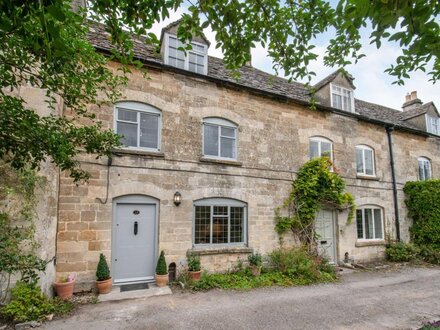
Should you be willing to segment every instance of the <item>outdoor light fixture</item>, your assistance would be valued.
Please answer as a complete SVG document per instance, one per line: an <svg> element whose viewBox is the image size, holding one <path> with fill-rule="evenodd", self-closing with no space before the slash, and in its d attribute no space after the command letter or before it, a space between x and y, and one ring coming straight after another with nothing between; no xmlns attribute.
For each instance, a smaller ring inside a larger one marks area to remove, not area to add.
<svg viewBox="0 0 440 330"><path fill-rule="evenodd" d="M177 191L174 195L174 203L177 207L178 206L181 204L182 197L180 193L178 192Z"/></svg>

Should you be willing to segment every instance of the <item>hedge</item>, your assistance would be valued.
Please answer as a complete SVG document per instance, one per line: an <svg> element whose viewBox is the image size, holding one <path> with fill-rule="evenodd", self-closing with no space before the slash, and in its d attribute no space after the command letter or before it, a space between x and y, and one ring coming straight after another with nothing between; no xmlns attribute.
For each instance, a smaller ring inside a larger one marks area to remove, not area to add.
<svg viewBox="0 0 440 330"><path fill-rule="evenodd" d="M403 189L406 196L405 202L408 209L408 214L413 220L413 225L410 229L411 236L414 243L418 245L424 245L429 246L435 249L440 249L440 180L426 180L428 181L412 182L407 182Z"/></svg>

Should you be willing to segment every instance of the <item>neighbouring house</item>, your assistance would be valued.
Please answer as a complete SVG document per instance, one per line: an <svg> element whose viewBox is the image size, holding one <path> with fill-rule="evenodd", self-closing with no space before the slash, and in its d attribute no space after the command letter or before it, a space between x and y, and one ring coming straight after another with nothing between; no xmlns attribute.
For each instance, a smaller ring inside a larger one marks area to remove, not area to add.
<svg viewBox="0 0 440 330"><path fill-rule="evenodd" d="M357 261L370 261L383 258L386 239L408 240L411 222L407 215L402 188L406 181L425 180L440 174L440 115L433 103L422 104L415 91L407 96L402 112L376 104L354 98L355 85L351 76L338 71L315 84L317 109L309 109L310 93L301 83L291 83L247 65L241 69L239 80L235 80L219 58L208 56L209 41L202 37L195 38L186 56L179 48L180 44L176 37L177 21L162 30L160 54L139 39L134 42L136 56L148 70L149 80L134 68L121 100L112 106L89 107L105 125L123 136L123 147L114 151L113 158L97 160L85 154L81 159L82 167L93 175L87 184L76 185L66 173L60 173L57 201L58 215L56 246L56 271L58 275L76 274L78 290L89 288L94 284L96 267L101 251L107 255L115 284L140 281L153 281L156 261L160 250L164 250L168 264L184 262L187 251L200 254L203 269L211 271L226 271L253 251L267 253L279 246L279 239L274 229L274 211L288 196L292 180L300 167L312 157L329 155L355 198L357 208L355 218L351 224L347 223L347 211L323 210L316 216L320 250L336 263L347 253ZM97 51L107 53L111 47L106 33L100 25L92 25L89 36ZM113 62L109 66L117 68L120 64Z"/></svg>

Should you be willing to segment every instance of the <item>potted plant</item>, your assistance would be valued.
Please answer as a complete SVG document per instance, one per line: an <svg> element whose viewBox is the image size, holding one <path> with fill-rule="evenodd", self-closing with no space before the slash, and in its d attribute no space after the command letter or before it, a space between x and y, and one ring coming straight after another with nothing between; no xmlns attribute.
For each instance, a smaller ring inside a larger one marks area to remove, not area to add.
<svg viewBox="0 0 440 330"><path fill-rule="evenodd" d="M112 288L112 279L110 275L110 271L105 257L101 252L100 256L99 261L97 266L96 275L97 278L96 283L99 294L106 294L110 292Z"/></svg>
<svg viewBox="0 0 440 330"><path fill-rule="evenodd" d="M71 298L73 294L75 282L75 279L73 275L69 275L65 277L63 277L58 279L58 281L55 281L54 286L56 294L62 299L65 300Z"/></svg>
<svg viewBox="0 0 440 330"><path fill-rule="evenodd" d="M200 280L201 272L201 264L200 257L196 255L190 254L189 254L187 258L188 270L190 277L192 281L198 281Z"/></svg>
<svg viewBox="0 0 440 330"><path fill-rule="evenodd" d="M260 253L256 252L257 253L252 253L252 254L248 256L249 265L252 273L255 276L259 276L261 272L262 264L262 257Z"/></svg>
<svg viewBox="0 0 440 330"><path fill-rule="evenodd" d="M162 250L159 257L157 264L156 271L156 275L155 277L157 286L162 287L166 286L168 284L169 278L168 274L166 261L165 258L164 251Z"/></svg>

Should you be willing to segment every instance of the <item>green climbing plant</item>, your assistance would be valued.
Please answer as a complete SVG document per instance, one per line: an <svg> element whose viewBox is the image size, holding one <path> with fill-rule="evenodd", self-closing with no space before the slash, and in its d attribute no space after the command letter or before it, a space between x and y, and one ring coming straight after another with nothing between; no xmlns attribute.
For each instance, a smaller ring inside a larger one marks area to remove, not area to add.
<svg viewBox="0 0 440 330"><path fill-rule="evenodd" d="M311 252L315 250L317 236L315 230L316 213L322 208L329 208L341 210L345 209L349 209L348 220L350 224L354 216L355 208L354 198L351 194L345 191L345 183L336 170L328 157L321 158L315 158L309 161L300 168L297 178L292 182L292 186L289 197L285 201L282 206L278 207L275 212L276 225L275 228L280 237L290 230L299 241L303 245Z"/></svg>

